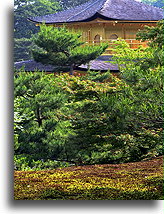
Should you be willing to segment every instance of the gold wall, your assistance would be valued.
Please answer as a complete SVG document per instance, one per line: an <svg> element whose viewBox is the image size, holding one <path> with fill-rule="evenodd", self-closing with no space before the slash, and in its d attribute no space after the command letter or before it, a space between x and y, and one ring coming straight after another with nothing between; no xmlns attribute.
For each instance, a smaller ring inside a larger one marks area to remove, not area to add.
<svg viewBox="0 0 164 214"><path fill-rule="evenodd" d="M84 41L93 42L96 35L99 35L100 37L100 41L113 39L112 37L113 34L118 37L124 39L135 39L137 31L140 29L143 29L145 25L153 26L157 23L143 23L145 22L137 23L124 23L112 21L110 21L94 20L94 21L83 23L84 22L78 23L73 23L67 24L67 26L68 28L76 31L77 33L78 31L82 33L82 37Z"/></svg>

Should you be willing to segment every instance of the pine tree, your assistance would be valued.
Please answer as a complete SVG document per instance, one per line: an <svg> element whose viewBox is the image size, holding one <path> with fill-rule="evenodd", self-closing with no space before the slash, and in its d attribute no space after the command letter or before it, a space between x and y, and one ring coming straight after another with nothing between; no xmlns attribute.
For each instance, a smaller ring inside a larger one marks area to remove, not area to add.
<svg viewBox="0 0 164 214"><path fill-rule="evenodd" d="M164 38L164 34L163 36L164 28L164 22L162 19L161 21L157 23L157 25L152 27L148 26L145 26L143 30L139 31L137 34L137 39L143 41L149 41L148 45L152 48L152 53L153 51L152 58L150 59L145 59L146 64L147 62L148 67L152 67L163 66L164 64L163 57L164 59L164 42L163 44Z"/></svg>
<svg viewBox="0 0 164 214"><path fill-rule="evenodd" d="M94 59L96 58L104 52L108 45L107 44L103 44L99 46L87 46L82 44L84 44L80 39L81 35L77 33L70 31L64 27L62 28L54 28L56 27L42 25L39 32L34 38L34 43L35 43L37 47L33 52L33 56L35 60L35 61L40 62L44 64L48 64L62 67L67 66L71 67L70 68L70 74L72 74L73 69L77 66L83 64L89 63L89 61Z"/></svg>

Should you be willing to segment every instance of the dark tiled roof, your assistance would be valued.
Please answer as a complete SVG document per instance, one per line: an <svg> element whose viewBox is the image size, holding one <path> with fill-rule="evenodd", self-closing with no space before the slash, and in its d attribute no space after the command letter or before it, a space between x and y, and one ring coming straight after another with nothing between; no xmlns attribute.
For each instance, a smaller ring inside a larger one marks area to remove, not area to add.
<svg viewBox="0 0 164 214"><path fill-rule="evenodd" d="M105 71L109 70L112 71L116 71L118 70L118 66L110 63L98 60L94 60L90 61L90 70L96 70ZM82 65L78 67L81 69L88 70L88 65Z"/></svg>
<svg viewBox="0 0 164 214"><path fill-rule="evenodd" d="M27 61L22 61L14 63L14 67L19 70L23 67L24 67L25 71L33 71L37 70L51 72L55 69L55 67L51 65L44 65L41 63L39 63L33 60L25 60Z"/></svg>
<svg viewBox="0 0 164 214"><path fill-rule="evenodd" d="M63 11L53 14L51 14L43 16L30 18L28 19L34 22L39 23L45 22L46 24L55 23L64 23L77 22L88 21L93 19L97 17L102 17L100 18L115 20L141 21L155 21L163 19L163 10L159 8L148 5L141 2L138 2L134 0L91 0L86 3L76 7Z"/></svg>
<svg viewBox="0 0 164 214"><path fill-rule="evenodd" d="M16 62L14 65L15 68L19 70L23 67L24 67L25 71L33 71L37 70L49 72L55 72L56 68L55 66L48 65L44 65L33 60L27 60L29 61ZM98 59L90 61L90 70L96 70L105 71L109 70L114 71L118 71L118 66L111 63L109 63L100 58L98 58ZM88 65L82 65L77 68L77 69L84 70L88 70ZM106 57L105 60L108 60L108 57Z"/></svg>
<svg viewBox="0 0 164 214"><path fill-rule="evenodd" d="M55 23L61 23L79 21L84 20L89 18L95 15L95 13L103 7L103 5L106 0L91 0L87 2L86 3L70 9L53 14L51 14L43 16L33 18L29 19L35 22Z"/></svg>

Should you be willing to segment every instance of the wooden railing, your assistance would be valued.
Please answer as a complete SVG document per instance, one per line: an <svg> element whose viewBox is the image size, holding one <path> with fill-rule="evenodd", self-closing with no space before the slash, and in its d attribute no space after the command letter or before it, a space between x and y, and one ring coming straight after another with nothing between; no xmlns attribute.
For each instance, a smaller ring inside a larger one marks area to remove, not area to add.
<svg viewBox="0 0 164 214"><path fill-rule="evenodd" d="M113 42L117 40L105 39L103 39L99 41L93 41L89 40L91 41L87 40L89 41L85 41L84 40L85 44L90 45L100 45L102 43L108 43L109 45L104 54L111 54L112 51L115 44L115 43ZM122 39L125 41L129 44L130 48L135 49L139 47L140 46L145 47L149 46L146 44L148 43L147 41L143 42L139 41L141 40L131 39Z"/></svg>

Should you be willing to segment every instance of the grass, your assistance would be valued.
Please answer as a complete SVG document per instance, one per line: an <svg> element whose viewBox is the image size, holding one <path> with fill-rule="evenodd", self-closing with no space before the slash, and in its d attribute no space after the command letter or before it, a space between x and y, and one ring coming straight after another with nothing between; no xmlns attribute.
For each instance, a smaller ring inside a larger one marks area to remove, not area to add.
<svg viewBox="0 0 164 214"><path fill-rule="evenodd" d="M163 200L163 158L159 157L152 160L140 162L120 164L89 165L85 166L70 167L59 169L43 171L15 171L14 199L17 200Z"/></svg>

